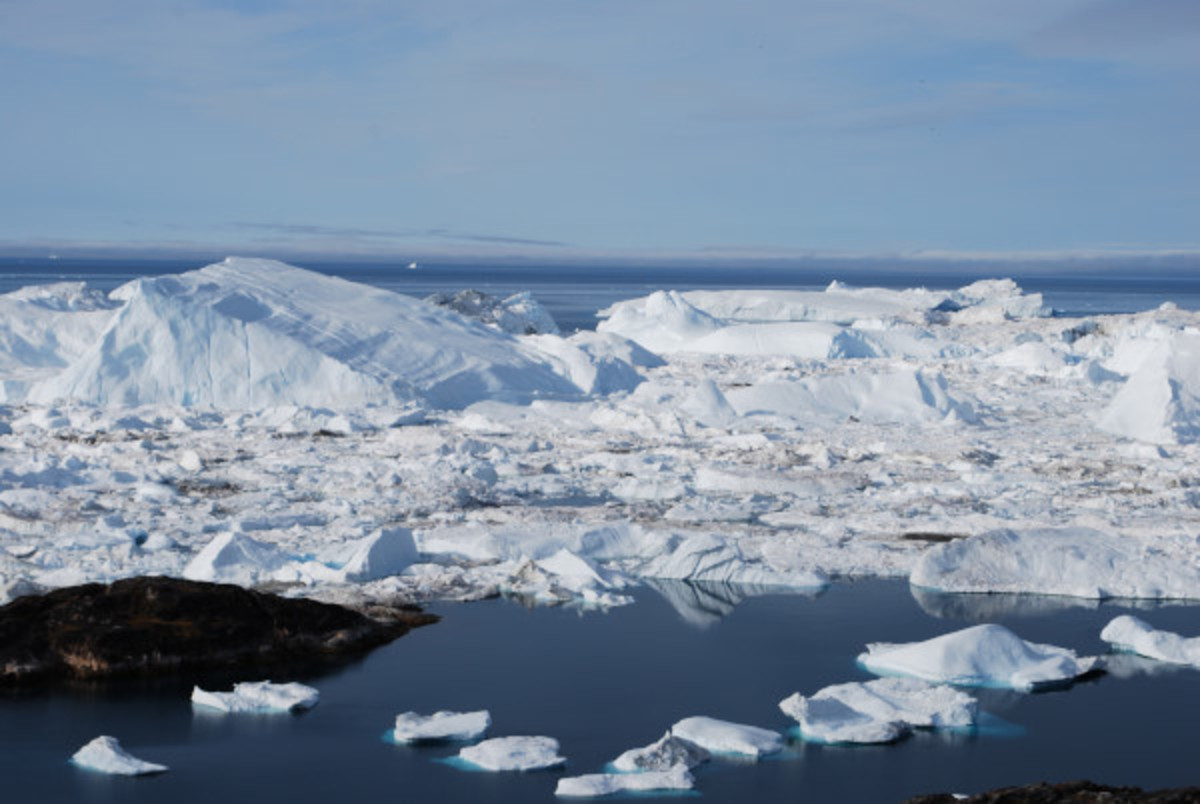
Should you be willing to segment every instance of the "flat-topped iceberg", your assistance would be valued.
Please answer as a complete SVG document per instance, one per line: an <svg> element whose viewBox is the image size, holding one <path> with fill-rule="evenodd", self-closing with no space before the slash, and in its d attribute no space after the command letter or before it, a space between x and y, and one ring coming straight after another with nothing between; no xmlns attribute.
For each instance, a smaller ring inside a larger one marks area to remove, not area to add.
<svg viewBox="0 0 1200 804"><path fill-rule="evenodd" d="M669 731L658 740L650 745L625 751L612 762L613 768L624 773L655 770L660 771L680 766L690 769L709 760L712 756L707 750L696 744L673 734Z"/></svg>
<svg viewBox="0 0 1200 804"><path fill-rule="evenodd" d="M123 749L118 740L111 736L103 735L94 739L82 747L71 757L71 761L78 766L90 770L107 774L132 776L162 773L168 770L167 766L149 762L136 758Z"/></svg>
<svg viewBox="0 0 1200 804"><path fill-rule="evenodd" d="M295 712L313 708L319 701L319 690L296 682L278 684L268 681L236 683L231 692L216 692L204 690L197 686L192 689L191 701L196 706L228 713L272 713Z"/></svg>
<svg viewBox="0 0 1200 804"><path fill-rule="evenodd" d="M658 791L673 791L690 790L694 785L694 779L684 766L677 766L663 770L634 773L621 773L589 774L573 777L559 778L554 795L561 797L597 797L622 793L634 793Z"/></svg>
<svg viewBox="0 0 1200 804"><path fill-rule="evenodd" d="M553 768L565 764L566 759L558 754L559 745L556 739L543 736L509 736L489 739L461 749L457 756L461 761L484 770L493 771L530 771Z"/></svg>
<svg viewBox="0 0 1200 804"><path fill-rule="evenodd" d="M1155 629L1143 620L1130 615L1121 615L1110 621L1101 632L1100 637L1118 650L1133 653L1163 662L1200 667L1200 637L1187 638L1175 633Z"/></svg>
<svg viewBox="0 0 1200 804"><path fill-rule="evenodd" d="M404 743L448 741L452 742L476 740L484 734L491 724L490 713L486 710L463 712L446 711L442 710L430 715L422 715L410 711L397 715L391 736L394 741Z"/></svg>
<svg viewBox="0 0 1200 804"><path fill-rule="evenodd" d="M923 554L909 575L912 585L944 592L975 593L1021 593L1068 596L1097 599L1112 598L1200 598L1200 568L1192 555L1172 555L1157 549L1149 549L1141 541L1087 528L1080 527L1056 529L996 530L934 546Z"/></svg>
<svg viewBox="0 0 1200 804"><path fill-rule="evenodd" d="M1010 688L1025 691L1065 684L1098 668L1100 664L1098 657L1078 657L1074 651L1064 648L1027 642L1003 626L984 623L920 642L896 644L872 642L858 658L859 665L876 674L908 676L929 681L965 686Z"/></svg>
<svg viewBox="0 0 1200 804"><path fill-rule="evenodd" d="M805 740L828 743L886 743L902 738L914 728L960 728L974 725L978 711L977 701L970 695L946 685L928 683L918 679L891 677L865 682L853 682L826 687L808 698L796 693L780 702L780 709L799 723L801 734Z"/></svg>
<svg viewBox="0 0 1200 804"><path fill-rule="evenodd" d="M713 754L737 755L758 758L777 753L783 749L783 737L777 732L754 726L735 723L704 716L694 716L679 721L671 727L670 734L700 747Z"/></svg>

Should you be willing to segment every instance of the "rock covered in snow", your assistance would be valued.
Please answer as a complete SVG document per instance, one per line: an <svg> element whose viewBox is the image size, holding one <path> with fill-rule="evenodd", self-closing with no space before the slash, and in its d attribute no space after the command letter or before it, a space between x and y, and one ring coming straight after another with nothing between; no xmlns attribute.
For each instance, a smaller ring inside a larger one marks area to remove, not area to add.
<svg viewBox="0 0 1200 804"><path fill-rule="evenodd" d="M112 775L123 775L130 776L156 774L168 771L167 766L144 761L133 756L123 749L118 740L111 736L103 735L94 739L82 747L71 757L71 761L78 766L90 770Z"/></svg>
<svg viewBox="0 0 1200 804"><path fill-rule="evenodd" d="M613 768L624 773L631 773L645 771L664 771L676 767L693 768L711 759L709 751L694 743L675 735L669 730L658 740L650 745L625 751L612 762Z"/></svg>
<svg viewBox="0 0 1200 804"><path fill-rule="evenodd" d="M779 733L759 727L735 723L704 716L694 716L679 721L671 727L670 734L715 754L730 754L758 758L777 753L783 749L783 738Z"/></svg>
<svg viewBox="0 0 1200 804"><path fill-rule="evenodd" d="M456 712L442 710L429 715L422 715L411 711L397 715L391 736L395 742L406 743L453 741L471 741L482 737L491 724L490 713L486 710L467 712Z"/></svg>
<svg viewBox="0 0 1200 804"><path fill-rule="evenodd" d="M227 713L255 713L296 712L310 709L319 702L319 693L317 689L295 682L278 684L270 681L236 683L231 692L206 691L197 686L192 689L191 700L194 705Z"/></svg>
<svg viewBox="0 0 1200 804"><path fill-rule="evenodd" d="M559 797L597 797L622 793L641 793L657 791L675 791L692 790L695 780L684 766L676 766L667 769L647 771L636 773L616 773L594 774L559 778L554 794Z"/></svg>
<svg viewBox="0 0 1200 804"><path fill-rule="evenodd" d="M1080 527L1059 529L997 530L933 546L920 557L909 578L914 586L959 593L1022 593L1069 596L1098 599L1111 598L1200 598L1200 568L1191 556L1174 556L1145 547L1140 541Z"/></svg>
<svg viewBox="0 0 1200 804"><path fill-rule="evenodd" d="M1097 425L1107 432L1141 441L1158 444L1178 444L1193 443L1200 439L1200 334L1179 333L1170 337L1150 341L1149 352L1097 419Z"/></svg>
<svg viewBox="0 0 1200 804"><path fill-rule="evenodd" d="M502 299L475 289L466 289L455 293L437 293L424 298L426 303L449 309L468 318L476 320L507 333L519 335L547 334L558 335L559 329L553 318L540 303L536 301L528 291L511 295Z"/></svg>
<svg viewBox="0 0 1200 804"><path fill-rule="evenodd" d="M1164 662L1200 667L1200 637L1187 638L1172 632L1157 630L1141 619L1130 615L1121 615L1110 621L1101 632L1100 638L1109 643L1116 649Z"/></svg>
<svg viewBox="0 0 1200 804"><path fill-rule="evenodd" d="M1025 691L1067 683L1101 666L1097 657L1079 657L1070 649L1027 642L1003 626L984 623L920 642L898 644L886 643L869 643L866 652L858 656L858 663L875 674L908 676L932 682L979 687L1002 687Z"/></svg>
<svg viewBox="0 0 1200 804"><path fill-rule="evenodd" d="M796 693L780 702L780 709L799 723L802 735L806 740L829 743L887 743L903 737L913 728L957 728L974 725L978 709L976 699L947 685L933 685L917 679L893 677L864 682L853 682L826 687L808 698Z"/></svg>
<svg viewBox="0 0 1200 804"><path fill-rule="evenodd" d="M566 759L558 754L559 745L556 739L543 736L509 736L489 739L463 748L458 752L458 759L487 771L532 771L557 767L565 764Z"/></svg>

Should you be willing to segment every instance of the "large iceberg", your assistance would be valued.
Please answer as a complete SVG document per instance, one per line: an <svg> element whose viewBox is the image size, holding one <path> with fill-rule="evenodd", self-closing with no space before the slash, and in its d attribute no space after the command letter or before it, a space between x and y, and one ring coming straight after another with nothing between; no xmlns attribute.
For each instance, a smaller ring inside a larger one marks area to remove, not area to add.
<svg viewBox="0 0 1200 804"><path fill-rule="evenodd" d="M707 750L696 744L673 734L669 731L658 740L650 745L625 751L612 762L613 768L624 773L647 771L661 771L680 766L690 769L709 760L711 755Z"/></svg>
<svg viewBox="0 0 1200 804"><path fill-rule="evenodd" d="M298 712L312 708L319 702L319 692L314 688L294 682L280 684L266 681L236 683L231 692L206 691L197 686L192 689L191 701L195 706L227 713L275 713Z"/></svg>
<svg viewBox="0 0 1200 804"><path fill-rule="evenodd" d="M657 791L679 791L692 789L695 780L684 766L676 766L665 770L649 771L637 773L619 773L589 774L573 777L564 777L558 780L555 795L561 797L597 797L622 793L639 793Z"/></svg>
<svg viewBox="0 0 1200 804"><path fill-rule="evenodd" d="M553 768L565 764L566 759L558 754L559 745L556 739L543 736L510 736L489 739L461 749L457 758L471 765L487 771L529 771Z"/></svg>
<svg viewBox="0 0 1200 804"><path fill-rule="evenodd" d="M1099 599L1108 598L1200 598L1200 567L1191 555L1172 555L1132 538L1125 538L1089 528L1078 527L1057 529L996 530L934 546L924 553L913 568L909 581L915 586L946 592L977 593L1027 593Z"/></svg>
<svg viewBox="0 0 1200 804"><path fill-rule="evenodd" d="M808 697L796 693L780 702L780 709L799 723L802 736L809 741L831 743L887 743L905 736L914 728L962 728L975 724L978 711L976 699L947 685L927 683L918 679L891 677L865 682L852 682L827 687Z"/></svg>
<svg viewBox="0 0 1200 804"><path fill-rule="evenodd" d="M106 774L134 776L160 773L168 770L167 766L144 761L133 756L123 749L118 740L111 736L104 735L96 738L82 747L72 756L71 761L81 767Z"/></svg>
<svg viewBox="0 0 1200 804"><path fill-rule="evenodd" d="M1187 638L1175 633L1155 629L1143 620L1130 615L1121 615L1109 622L1100 634L1101 639L1109 643L1116 649L1164 662L1200 667L1200 637Z"/></svg>
<svg viewBox="0 0 1200 804"><path fill-rule="evenodd" d="M491 725L490 713L486 710L467 712L439 711L431 715L421 715L411 711L397 715L391 736L394 741L404 743L452 741L472 741L482 736Z"/></svg>
<svg viewBox="0 0 1200 804"><path fill-rule="evenodd" d="M1098 657L1079 657L1070 649L1027 642L1003 626L992 624L982 624L920 642L899 644L871 643L857 661L866 669L877 674L907 676L934 682L965 686L1010 688L1023 691L1065 684L1100 667Z"/></svg>
<svg viewBox="0 0 1200 804"><path fill-rule="evenodd" d="M780 733L754 726L735 723L704 716L694 716L679 721L670 728L671 735L701 747L713 754L737 755L758 758L777 753L783 749L783 739Z"/></svg>
<svg viewBox="0 0 1200 804"><path fill-rule="evenodd" d="M1161 444L1191 443L1200 440L1200 334L1184 332L1159 340L1149 340L1150 346L1139 367L1130 375L1121 389L1099 416L1097 423L1100 428L1115 434L1146 442Z"/></svg>

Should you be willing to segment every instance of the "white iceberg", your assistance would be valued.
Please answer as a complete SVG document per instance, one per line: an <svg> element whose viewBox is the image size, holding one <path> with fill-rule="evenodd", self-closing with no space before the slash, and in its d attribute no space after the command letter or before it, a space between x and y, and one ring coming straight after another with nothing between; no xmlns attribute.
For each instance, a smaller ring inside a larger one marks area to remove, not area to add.
<svg viewBox="0 0 1200 804"><path fill-rule="evenodd" d="M380 528L357 543L350 557L340 569L345 580L353 582L366 582L398 574L418 560L419 555L411 530L407 528Z"/></svg>
<svg viewBox="0 0 1200 804"><path fill-rule="evenodd" d="M985 623L920 642L896 644L888 643L868 643L866 652L858 656L858 662L866 669L879 675L898 675L964 686L1009 688L1025 691L1067 683L1097 668L1100 663L1098 657L1078 657L1074 651L1064 648L1027 642L1003 626Z"/></svg>
<svg viewBox="0 0 1200 804"><path fill-rule="evenodd" d="M104 735L94 739L78 750L70 759L73 763L83 768L107 774L132 776L154 774L168 771L167 766L144 761L133 756L124 750L117 739L111 736Z"/></svg>
<svg viewBox="0 0 1200 804"><path fill-rule="evenodd" d="M1085 598L1200 598L1200 568L1192 556L1176 556L1145 546L1141 541L1087 528L1078 527L1061 529L997 530L933 546L920 557L909 576L914 586L955 593L1021 593L1070 596Z"/></svg>
<svg viewBox="0 0 1200 804"><path fill-rule="evenodd" d="M461 749L457 758L469 764L488 771L530 771L557 767L565 764L566 759L558 754L559 745L556 739L542 736L511 736L489 739Z"/></svg>
<svg viewBox="0 0 1200 804"><path fill-rule="evenodd" d="M700 534L684 537L672 537L659 554L633 567L630 571L639 578L670 579L721 583L733 583L794 588L821 588L829 583L819 572L808 570L781 570L746 557L737 545L712 534Z"/></svg>
<svg viewBox="0 0 1200 804"><path fill-rule="evenodd" d="M491 725L490 713L486 710L467 712L439 711L431 715L421 715L411 711L397 715L392 736L393 741L404 743L450 741L472 741L482 736Z"/></svg>
<svg viewBox="0 0 1200 804"><path fill-rule="evenodd" d="M1185 444L1200 441L1200 334L1182 333L1154 342L1140 366L1129 377L1096 421L1102 430L1125 437L1156 444Z"/></svg>
<svg viewBox="0 0 1200 804"><path fill-rule="evenodd" d="M664 771L679 766L690 769L709 760L711 756L708 751L696 744L675 735L668 731L658 740L650 745L625 751L612 762L613 768L624 773L647 771Z"/></svg>
<svg viewBox="0 0 1200 804"><path fill-rule="evenodd" d="M319 702L319 693L317 689L295 682L279 684L267 681L237 683L231 692L211 692L194 686L191 697L193 705L229 713L263 713L294 712L310 709Z"/></svg>
<svg viewBox="0 0 1200 804"><path fill-rule="evenodd" d="M968 727L975 723L978 711L977 701L970 695L946 685L928 683L917 679L892 677L865 682L853 682L826 687L809 697L794 694L780 702L780 709L799 723L801 734L806 740L829 743L887 743L905 736L914 728L953 728Z"/></svg>
<svg viewBox="0 0 1200 804"><path fill-rule="evenodd" d="M1101 632L1100 638L1117 649L1164 662L1200 667L1200 637L1187 638L1172 632L1157 630L1139 618L1129 615L1121 615L1109 622Z"/></svg>
<svg viewBox="0 0 1200 804"><path fill-rule="evenodd" d="M671 727L670 734L692 743L714 754L730 754L757 758L777 753L783 749L783 738L779 733L758 727L730 722L703 716L694 716L679 721Z"/></svg>
<svg viewBox="0 0 1200 804"><path fill-rule="evenodd" d="M265 580L289 563L291 557L274 545L262 542L238 532L226 532L217 535L191 559L183 571L183 577L189 580L228 583L251 586Z"/></svg>
<svg viewBox="0 0 1200 804"><path fill-rule="evenodd" d="M676 766L665 770L647 771L636 773L619 773L589 774L573 777L565 777L558 780L554 795L561 797L597 797L622 793L632 793L656 791L689 790L694 787L694 779L684 766Z"/></svg>

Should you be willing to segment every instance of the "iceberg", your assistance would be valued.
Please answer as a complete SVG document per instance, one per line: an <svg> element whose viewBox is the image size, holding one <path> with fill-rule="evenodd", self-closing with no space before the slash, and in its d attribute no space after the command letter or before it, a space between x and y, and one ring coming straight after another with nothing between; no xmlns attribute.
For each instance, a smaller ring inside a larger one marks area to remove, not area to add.
<svg viewBox="0 0 1200 804"><path fill-rule="evenodd" d="M218 535L196 554L183 570L183 577L189 580L199 581L233 583L244 586L250 586L268 579L289 562L290 557L276 546L259 541L240 533L227 532Z"/></svg>
<svg viewBox="0 0 1200 804"><path fill-rule="evenodd" d="M670 791L691 790L694 785L694 779L684 766L676 766L665 770L647 771L639 773L618 773L590 774L559 779L554 794L559 797L597 797L622 793L633 793L657 791Z"/></svg>
<svg viewBox="0 0 1200 804"><path fill-rule="evenodd" d="M1200 637L1186 638L1174 633L1155 629L1143 620L1130 615L1121 615L1109 622L1101 632L1100 638L1118 650L1133 653L1162 662L1200 667Z"/></svg>
<svg viewBox="0 0 1200 804"><path fill-rule="evenodd" d="M671 727L670 735L696 745L714 754L737 755L758 758L780 752L783 747L783 738L779 733L758 727L734 723L704 716L694 716L679 721Z"/></svg>
<svg viewBox="0 0 1200 804"><path fill-rule="evenodd" d="M130 776L155 774L167 771L167 766L144 761L133 756L124 750L117 739L111 736L103 735L94 739L82 747L71 757L71 761L78 766L86 769L108 774Z"/></svg>
<svg viewBox="0 0 1200 804"><path fill-rule="evenodd" d="M565 764L566 759L558 754L559 745L556 739L543 736L511 736L489 739L461 749L457 757L464 762L487 771L530 771L553 768Z"/></svg>
<svg viewBox="0 0 1200 804"><path fill-rule="evenodd" d="M406 743L450 741L472 741L482 736L491 725L490 713L486 710L468 712L439 711L427 716L410 711L397 715L392 737L395 742Z"/></svg>
<svg viewBox="0 0 1200 804"><path fill-rule="evenodd" d="M439 293L426 297L424 302L446 308L505 332L516 335L545 334L558 335L559 329L552 317L539 302L535 300L529 292L521 292L501 299L478 290L466 289L453 294Z"/></svg>
<svg viewBox="0 0 1200 804"><path fill-rule="evenodd" d="M780 709L799 723L802 736L809 741L829 743L888 743L904 737L914 728L960 728L974 725L978 711L977 701L970 695L946 685L928 683L917 679L892 677L865 682L853 682L826 687L809 697L794 694L780 702Z"/></svg>
<svg viewBox="0 0 1200 804"><path fill-rule="evenodd" d="M708 761L712 757L708 751L696 744L674 735L669 731L657 741L647 746L626 751L616 758L612 763L613 768L624 773L647 771L664 771L676 767L682 767L690 769Z"/></svg>
<svg viewBox="0 0 1200 804"><path fill-rule="evenodd" d="M357 543L350 557L341 568L341 573L347 582L366 582L398 574L418 560L419 556L412 532L409 528L380 528Z"/></svg>
<svg viewBox="0 0 1200 804"><path fill-rule="evenodd" d="M827 578L815 571L795 570L779 570L758 561L748 560L737 546L713 534L700 534L686 537L673 537L661 553L635 566L630 572L641 578L683 580L716 583L731 583L807 589L828 586Z"/></svg>
<svg viewBox="0 0 1200 804"><path fill-rule="evenodd" d="M193 688L191 700L194 705L227 713L271 713L296 712L310 709L318 703L319 693L316 689L296 682L278 684L267 681L237 683L231 692L214 692L206 691L197 686Z"/></svg>
<svg viewBox="0 0 1200 804"><path fill-rule="evenodd" d="M957 593L1016 593L1058 595L1095 599L1115 598L1200 598L1200 567L1190 555L1175 556L1143 545L1139 540L1120 537L1090 528L1077 528L1017 530L1001 529L933 546L920 557L909 576L912 586Z"/></svg>
<svg viewBox="0 0 1200 804"><path fill-rule="evenodd" d="M984 623L920 642L897 644L872 642L858 658L859 665L878 675L897 675L963 686L1009 688L1024 691L1063 685L1100 667L1098 657L1079 657L1070 649L1027 642L1003 626Z"/></svg>
<svg viewBox="0 0 1200 804"><path fill-rule="evenodd" d="M1189 444L1200 440L1200 333L1179 333L1154 343L1141 363L1097 418L1097 426L1104 431L1137 440L1157 444Z"/></svg>

